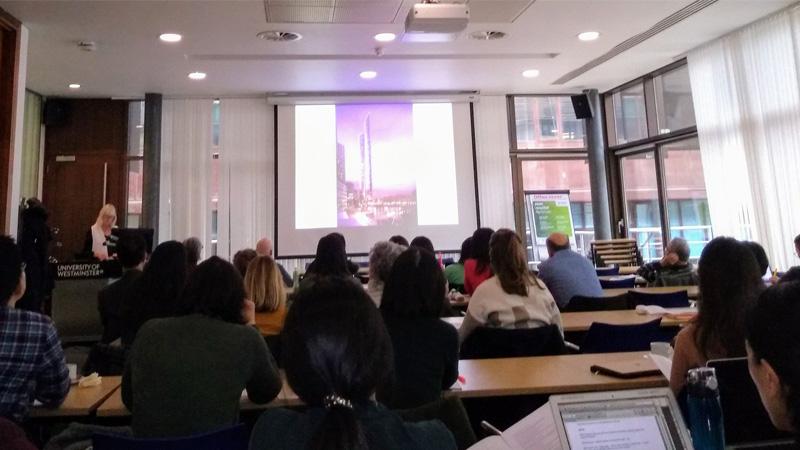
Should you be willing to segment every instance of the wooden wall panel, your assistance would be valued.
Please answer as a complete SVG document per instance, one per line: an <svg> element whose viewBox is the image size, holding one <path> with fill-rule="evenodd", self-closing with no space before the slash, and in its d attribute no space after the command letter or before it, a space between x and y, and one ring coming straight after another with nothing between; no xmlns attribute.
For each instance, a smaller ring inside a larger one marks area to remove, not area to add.
<svg viewBox="0 0 800 450"><path fill-rule="evenodd" d="M17 95L20 38L20 22L0 8L0 233L8 234L6 217L9 210L15 206L15 201L9 202L9 197L13 151L12 144L16 120L14 107Z"/></svg>

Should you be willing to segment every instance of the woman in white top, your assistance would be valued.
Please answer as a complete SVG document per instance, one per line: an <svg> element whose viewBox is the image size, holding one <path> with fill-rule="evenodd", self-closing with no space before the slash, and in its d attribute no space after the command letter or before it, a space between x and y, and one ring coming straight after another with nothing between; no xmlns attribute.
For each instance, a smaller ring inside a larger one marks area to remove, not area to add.
<svg viewBox="0 0 800 450"><path fill-rule="evenodd" d="M522 328L534 328L555 324L563 332L560 314L553 297L544 284L533 274L529 272L523 243L516 233L508 229L501 229L494 233L490 242L490 254L491 268L495 275L478 286L470 300L466 316L458 333L462 343L476 327L485 327L515 329Z"/></svg>
<svg viewBox="0 0 800 450"><path fill-rule="evenodd" d="M96 258L102 261L109 259L108 249L105 244L107 239L111 234L111 230L115 227L117 216L115 207L111 204L105 204L101 209L96 220L87 233L83 253L90 253Z"/></svg>

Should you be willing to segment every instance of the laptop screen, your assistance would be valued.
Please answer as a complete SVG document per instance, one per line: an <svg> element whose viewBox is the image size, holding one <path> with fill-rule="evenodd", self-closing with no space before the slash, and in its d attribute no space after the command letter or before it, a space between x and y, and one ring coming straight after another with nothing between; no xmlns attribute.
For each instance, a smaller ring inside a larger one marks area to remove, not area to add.
<svg viewBox="0 0 800 450"><path fill-rule="evenodd" d="M570 448L576 450L614 449L619 450L684 450L679 428L683 422L678 422L670 405L669 397L665 395L655 395L647 397L625 398L609 398L580 402L559 402L558 410Z"/></svg>

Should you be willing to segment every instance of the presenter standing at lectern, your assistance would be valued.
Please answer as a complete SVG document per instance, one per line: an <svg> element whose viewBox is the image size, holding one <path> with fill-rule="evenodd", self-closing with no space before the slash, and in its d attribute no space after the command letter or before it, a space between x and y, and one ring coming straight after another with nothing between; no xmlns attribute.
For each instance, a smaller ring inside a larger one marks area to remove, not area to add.
<svg viewBox="0 0 800 450"><path fill-rule="evenodd" d="M105 204L101 209L96 220L87 233L84 245L83 254L87 254L91 253L94 257L102 261L109 259L108 249L106 243L116 223L117 218L115 206L111 204Z"/></svg>

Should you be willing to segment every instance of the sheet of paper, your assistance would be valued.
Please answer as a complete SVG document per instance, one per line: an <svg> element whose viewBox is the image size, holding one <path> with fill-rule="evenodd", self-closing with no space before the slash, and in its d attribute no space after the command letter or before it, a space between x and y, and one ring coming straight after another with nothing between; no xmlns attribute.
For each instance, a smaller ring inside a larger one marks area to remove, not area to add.
<svg viewBox="0 0 800 450"><path fill-rule="evenodd" d="M479 441L467 450L511 450L508 444L504 441L502 437L498 436L490 436L486 438Z"/></svg>
<svg viewBox="0 0 800 450"><path fill-rule="evenodd" d="M665 445L655 416L644 416L642 417L631 417L616 419L604 419L567 422L565 426L571 450L604 450L608 449L623 450L665 450Z"/></svg>
<svg viewBox="0 0 800 450"><path fill-rule="evenodd" d="M660 371L667 379L669 381L671 373L672 360L664 356L657 354L653 353L649 353L648 356L654 363Z"/></svg>
<svg viewBox="0 0 800 450"><path fill-rule="evenodd" d="M546 404L507 429L502 436L510 448L517 450L559 450L562 448L553 416L549 404Z"/></svg>

